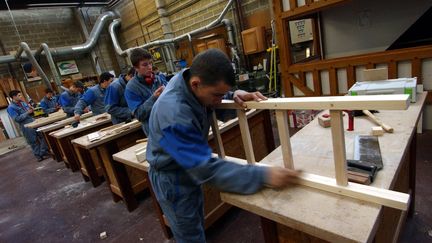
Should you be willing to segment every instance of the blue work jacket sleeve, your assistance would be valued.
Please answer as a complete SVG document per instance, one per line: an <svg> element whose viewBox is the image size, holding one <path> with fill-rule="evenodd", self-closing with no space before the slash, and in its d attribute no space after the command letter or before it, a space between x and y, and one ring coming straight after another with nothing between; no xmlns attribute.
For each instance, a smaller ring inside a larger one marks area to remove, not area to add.
<svg viewBox="0 0 432 243"><path fill-rule="evenodd" d="M81 115L86 107L94 103L94 102L97 98L93 90L90 89L89 88L79 100L75 106L74 110L74 114L78 114Z"/></svg>
<svg viewBox="0 0 432 243"><path fill-rule="evenodd" d="M128 107L122 107L120 104L121 98L121 94L120 90L116 87L112 85L110 85L107 89L104 101L105 105L105 108L108 113L116 117L121 118L127 119L131 118L131 112Z"/></svg>
<svg viewBox="0 0 432 243"><path fill-rule="evenodd" d="M7 109L7 111L9 115L15 122L19 123L23 121L28 117L31 115L26 112L21 114L20 114L12 107L9 106Z"/></svg>
<svg viewBox="0 0 432 243"><path fill-rule="evenodd" d="M72 103L70 99L66 93L62 93L60 96L59 102L62 107L63 111L66 113L70 114L74 112L74 106L72 106Z"/></svg>
<svg viewBox="0 0 432 243"><path fill-rule="evenodd" d="M178 124L167 127L162 130L162 137L159 144L167 154L173 157L178 164L185 169L188 174L192 177L197 184L209 183L224 191L245 194L249 194L254 193L263 187L266 180L267 168L263 167L248 165L241 165L218 158L211 157L211 149L207 142L198 129L192 126L184 126Z"/></svg>
<svg viewBox="0 0 432 243"><path fill-rule="evenodd" d="M52 113L56 111L56 108L55 107L49 108L49 106L45 101L45 99L43 99L40 103L40 107L43 109L44 113L49 114L47 113Z"/></svg>
<svg viewBox="0 0 432 243"><path fill-rule="evenodd" d="M134 116L136 118L141 122L147 122L149 118L151 110L157 98L152 95L149 97L143 97L138 95L132 91L126 88L125 92L125 96L128 106L130 110Z"/></svg>

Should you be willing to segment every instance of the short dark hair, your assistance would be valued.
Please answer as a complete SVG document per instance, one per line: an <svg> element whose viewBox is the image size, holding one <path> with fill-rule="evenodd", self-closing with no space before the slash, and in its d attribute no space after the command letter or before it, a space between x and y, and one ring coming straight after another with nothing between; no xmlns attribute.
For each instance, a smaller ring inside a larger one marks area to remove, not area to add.
<svg viewBox="0 0 432 243"><path fill-rule="evenodd" d="M75 85L75 87L84 89L84 85L81 81L77 80L79 81L75 81L73 84L74 87Z"/></svg>
<svg viewBox="0 0 432 243"><path fill-rule="evenodd" d="M51 93L53 93L53 90L49 88L46 88L45 91L46 94Z"/></svg>
<svg viewBox="0 0 432 243"><path fill-rule="evenodd" d="M129 68L126 74L126 75L131 76L135 76L136 71L134 67L130 67L132 68Z"/></svg>
<svg viewBox="0 0 432 243"><path fill-rule="evenodd" d="M20 93L22 92L18 90L13 90L9 92L9 97L12 98L16 96Z"/></svg>
<svg viewBox="0 0 432 243"><path fill-rule="evenodd" d="M152 60L152 56L149 52L142 48L136 48L132 50L130 54L130 59L133 66L136 67L138 66L140 61L147 60Z"/></svg>
<svg viewBox="0 0 432 243"><path fill-rule="evenodd" d="M102 83L109 80L109 79L114 77L115 76L108 72L104 72L100 75L99 79L99 83Z"/></svg>
<svg viewBox="0 0 432 243"><path fill-rule="evenodd" d="M221 81L231 86L235 86L235 76L233 68L231 63L229 59L225 53L218 49L213 48L200 53L193 59L190 69L191 76L195 76L199 77L204 85L214 85Z"/></svg>

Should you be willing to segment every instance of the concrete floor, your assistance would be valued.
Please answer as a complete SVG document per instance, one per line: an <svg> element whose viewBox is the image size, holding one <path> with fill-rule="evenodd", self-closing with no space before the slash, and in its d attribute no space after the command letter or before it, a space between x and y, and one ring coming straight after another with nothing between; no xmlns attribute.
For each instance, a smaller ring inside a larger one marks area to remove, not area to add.
<svg viewBox="0 0 432 243"><path fill-rule="evenodd" d="M0 156L0 242L150 242L154 243L163 242L174 242L165 239L163 235L148 194L144 193L140 197L138 209L129 214L122 202L114 203L106 183L94 189L90 183L85 183L79 173L73 173L64 167L64 164L48 159L38 163L31 153L30 148L26 148ZM403 230L400 242L432 242L432 176L432 130L418 136L417 187L416 212L413 218L408 220ZM234 208L206 231L207 242L263 242L259 216ZM108 236L105 240L99 240L99 234L105 231Z"/></svg>

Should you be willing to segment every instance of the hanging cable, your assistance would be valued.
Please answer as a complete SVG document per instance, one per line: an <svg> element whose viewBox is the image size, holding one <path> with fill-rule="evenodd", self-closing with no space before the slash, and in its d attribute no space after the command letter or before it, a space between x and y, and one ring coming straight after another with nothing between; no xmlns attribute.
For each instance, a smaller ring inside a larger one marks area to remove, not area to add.
<svg viewBox="0 0 432 243"><path fill-rule="evenodd" d="M22 42L22 40L19 32L16 25L13 15L11 11L7 0L5 0L5 3L7 7L13 23L15 29L18 36L20 42Z"/></svg>

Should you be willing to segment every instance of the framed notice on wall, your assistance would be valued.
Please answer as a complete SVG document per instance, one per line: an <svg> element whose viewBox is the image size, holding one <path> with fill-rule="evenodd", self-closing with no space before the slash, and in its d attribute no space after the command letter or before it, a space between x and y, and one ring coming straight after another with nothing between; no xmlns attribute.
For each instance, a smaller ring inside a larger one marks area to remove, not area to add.
<svg viewBox="0 0 432 243"><path fill-rule="evenodd" d="M65 61L57 62L57 66L61 75L67 75L77 73L79 72L76 62L73 60L69 60Z"/></svg>

